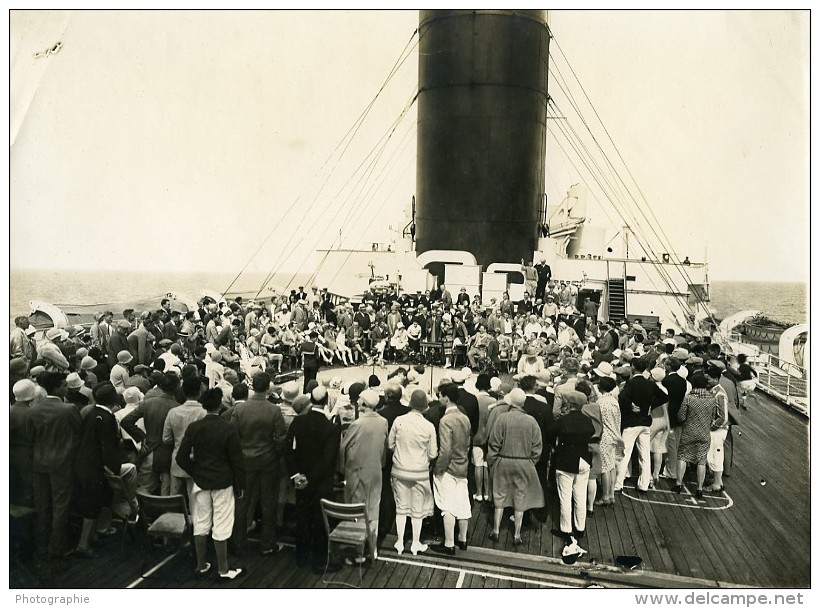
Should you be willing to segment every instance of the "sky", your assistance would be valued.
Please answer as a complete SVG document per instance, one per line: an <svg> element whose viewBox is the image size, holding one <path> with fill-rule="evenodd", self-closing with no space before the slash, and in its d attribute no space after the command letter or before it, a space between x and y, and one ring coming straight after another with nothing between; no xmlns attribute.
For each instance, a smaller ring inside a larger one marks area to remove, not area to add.
<svg viewBox="0 0 820 608"><path fill-rule="evenodd" d="M270 271L304 265L316 247L350 247L390 239L390 229L402 228L415 185L415 104L404 110L417 88L417 11L150 12L140 11L11 12L10 20L10 267L166 270ZM625 181L630 174L678 255L710 262L710 280L809 280L809 18L806 11L549 11L554 66L549 81L554 110L572 121L572 106L556 72L569 82L573 71L583 86L567 84L592 124L596 112L607 129L592 127L612 157ZM589 183L590 201L608 209L593 221L616 216L557 128L554 119L548 136L546 189L550 202L558 202L572 183ZM648 231L644 217L628 221L637 233ZM61 42L56 52L34 58Z"/></svg>

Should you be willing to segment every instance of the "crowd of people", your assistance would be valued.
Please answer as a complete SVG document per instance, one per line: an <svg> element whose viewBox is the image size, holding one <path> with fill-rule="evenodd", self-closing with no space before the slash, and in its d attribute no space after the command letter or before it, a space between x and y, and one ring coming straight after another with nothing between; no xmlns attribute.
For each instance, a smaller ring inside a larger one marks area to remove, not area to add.
<svg viewBox="0 0 820 608"><path fill-rule="evenodd" d="M228 558L248 551L248 532L259 526L261 554L275 555L282 530L295 519L297 563L324 572L327 543L319 500L339 498L366 504L369 524L369 555L347 557L350 562L373 559L387 534L396 532L395 549L402 554L408 516L413 555L431 549L448 556L468 548L469 521L476 503L493 506L492 540L498 541L505 509L512 509L513 544L521 544L524 524L548 521L548 506L557 495L560 517L552 531L565 540L564 559L572 563L581 553L587 517L598 507L612 506L631 474L632 452L637 451L637 492L648 492L663 476L673 480L676 492L688 492L682 480L689 464L695 468L695 497L722 491L727 468L731 466L731 429L754 386L754 370L706 338L688 340L673 332L648 331L640 324L601 322L595 302L578 302L577 287L558 281L538 284L539 298L512 303L507 295L485 306L461 289L455 299L445 285L424 294L367 293L357 308L315 288L272 298L270 303L202 300L196 310L181 312L166 298L155 311L97 314L91 327L49 328L37 342L26 317L17 317L10 338L11 362L10 487L12 503L32 507L36 513L35 545L38 556L95 558L94 539L115 532L112 515L134 524L139 518L137 492L186 495L192 514L197 577L209 574L207 537L214 541L217 577L227 581L243 574ZM450 369L435 388L421 365L397 366L383 385L377 376L344 384L339 376L316 381L321 366L415 362L425 347L433 349ZM82 521L78 543L69 548L69 517L75 512ZM282 372L299 368L304 378L280 383ZM431 546L422 538L425 527L442 541ZM460 354L471 367L452 367ZM341 566L340 556L328 568Z"/></svg>

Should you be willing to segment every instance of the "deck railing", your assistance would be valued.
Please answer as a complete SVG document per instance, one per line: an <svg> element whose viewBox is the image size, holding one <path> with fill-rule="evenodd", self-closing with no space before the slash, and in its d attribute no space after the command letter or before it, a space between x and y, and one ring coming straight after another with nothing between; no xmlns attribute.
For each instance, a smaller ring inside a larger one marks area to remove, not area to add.
<svg viewBox="0 0 820 608"><path fill-rule="evenodd" d="M782 359L772 354L756 348L757 354L749 357L748 361L758 374L758 388L788 405L809 416L808 381L808 370L803 367ZM729 334L729 342L746 344L751 347L755 346L742 340L743 335L734 331Z"/></svg>

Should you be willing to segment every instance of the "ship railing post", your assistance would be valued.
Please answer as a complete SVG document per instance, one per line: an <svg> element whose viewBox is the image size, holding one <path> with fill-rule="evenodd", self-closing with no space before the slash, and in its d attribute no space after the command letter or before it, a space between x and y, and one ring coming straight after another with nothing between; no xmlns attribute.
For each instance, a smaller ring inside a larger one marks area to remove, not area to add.
<svg viewBox="0 0 820 608"><path fill-rule="evenodd" d="M790 387L792 374L791 373L791 364L788 364L786 370L787 374L786 393L787 397L791 398L791 394Z"/></svg>
<svg viewBox="0 0 820 608"><path fill-rule="evenodd" d="M768 353L766 353L767 357L767 384L770 388L772 387L771 368L772 363L771 359L771 355Z"/></svg>

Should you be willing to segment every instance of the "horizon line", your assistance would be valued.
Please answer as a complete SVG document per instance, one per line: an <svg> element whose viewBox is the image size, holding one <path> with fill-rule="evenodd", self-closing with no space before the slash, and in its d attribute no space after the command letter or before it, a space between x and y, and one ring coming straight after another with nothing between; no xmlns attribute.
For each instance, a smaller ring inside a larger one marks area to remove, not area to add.
<svg viewBox="0 0 820 608"><path fill-rule="evenodd" d="M121 273L125 272L142 273L195 274L234 274L236 270L226 269L217 269L205 270L191 269L143 268L145 267L124 269L120 267L111 268L105 267L93 268L59 267L25 266L10 267L9 272L43 271L60 272L112 272ZM712 277L709 281L710 284L717 282L779 283L801 283L809 285L811 281L810 274L801 278L769 279L735 278ZM276 274L313 274L311 270L281 268ZM247 270L239 273L239 277L243 274L250 275L255 274L266 275L269 271L263 270Z"/></svg>

